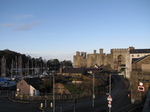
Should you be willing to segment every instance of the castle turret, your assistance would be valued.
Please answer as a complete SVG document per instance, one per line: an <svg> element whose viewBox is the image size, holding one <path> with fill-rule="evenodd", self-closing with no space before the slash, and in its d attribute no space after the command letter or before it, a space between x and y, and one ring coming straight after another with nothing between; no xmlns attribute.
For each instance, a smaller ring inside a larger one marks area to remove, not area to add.
<svg viewBox="0 0 150 112"><path fill-rule="evenodd" d="M103 49L100 49L100 54L103 54Z"/></svg>
<svg viewBox="0 0 150 112"><path fill-rule="evenodd" d="M78 51L76 51L76 55L79 56L80 54L80 52Z"/></svg>
<svg viewBox="0 0 150 112"><path fill-rule="evenodd" d="M129 46L129 50L131 50L135 49L135 48L131 46L130 48Z"/></svg>
<svg viewBox="0 0 150 112"><path fill-rule="evenodd" d="M96 54L96 50L94 50L94 54Z"/></svg>

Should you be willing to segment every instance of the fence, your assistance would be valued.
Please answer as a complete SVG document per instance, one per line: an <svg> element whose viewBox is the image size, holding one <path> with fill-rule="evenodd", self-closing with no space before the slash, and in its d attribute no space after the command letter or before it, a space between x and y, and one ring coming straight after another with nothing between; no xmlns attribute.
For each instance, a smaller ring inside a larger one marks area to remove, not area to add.
<svg viewBox="0 0 150 112"><path fill-rule="evenodd" d="M3 94L3 97L9 97L13 99L27 100L31 101L35 101L46 100L44 99L48 100L52 100L53 98L53 94L48 94L37 96L32 96L25 94L16 94L16 91L4 90L0 90L0 95L2 96ZM92 97L92 93L88 93L90 94L73 94L75 95L71 94L61 94L63 95L59 94L55 94L55 99L60 101L63 100L71 100L75 98L78 99L89 97ZM95 95L99 95L104 93L108 91L106 87L103 87L98 90L100 92L95 91Z"/></svg>
<svg viewBox="0 0 150 112"><path fill-rule="evenodd" d="M35 100L33 101L38 100L36 101L40 100L44 100L47 99L48 100L52 100L53 99L53 95L52 94L48 94L43 96L31 96L23 94L21 94L14 97L15 98L23 100L31 100L31 101ZM91 96L92 95L75 94L77 95L67 94L59 95L61 94L55 94L55 100L60 100L58 101L63 100L70 100L75 99L73 98L79 99Z"/></svg>
<svg viewBox="0 0 150 112"><path fill-rule="evenodd" d="M35 95L37 96L32 96L25 94L17 94L17 97L16 95L12 95L13 97L24 100L43 100L47 99L48 100L52 100L53 98L53 94L37 95L39 96ZM61 100L71 100L75 98L78 99L89 97L92 97L92 93L87 93L89 94L80 93L82 94L55 94L55 99L60 101ZM104 93L108 91L108 88L104 87L99 88L96 92L95 90L95 95L99 95Z"/></svg>

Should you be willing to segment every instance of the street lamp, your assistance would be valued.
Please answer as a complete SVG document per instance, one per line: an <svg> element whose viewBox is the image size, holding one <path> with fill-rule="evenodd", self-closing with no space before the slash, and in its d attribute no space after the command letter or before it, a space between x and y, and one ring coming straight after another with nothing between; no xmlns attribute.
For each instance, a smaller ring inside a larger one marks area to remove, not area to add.
<svg viewBox="0 0 150 112"><path fill-rule="evenodd" d="M95 95L94 90L95 92L94 88L95 84L95 76L93 72L91 71L87 72L90 73L93 77L93 88L92 101L92 107L94 107L94 103Z"/></svg>
<svg viewBox="0 0 150 112"><path fill-rule="evenodd" d="M138 85L143 86L143 83L141 82L138 83L140 84Z"/></svg>
<svg viewBox="0 0 150 112"><path fill-rule="evenodd" d="M111 96L111 73L109 77L109 95ZM111 112L111 106L109 107L109 112ZM111 104L110 104L111 105Z"/></svg>

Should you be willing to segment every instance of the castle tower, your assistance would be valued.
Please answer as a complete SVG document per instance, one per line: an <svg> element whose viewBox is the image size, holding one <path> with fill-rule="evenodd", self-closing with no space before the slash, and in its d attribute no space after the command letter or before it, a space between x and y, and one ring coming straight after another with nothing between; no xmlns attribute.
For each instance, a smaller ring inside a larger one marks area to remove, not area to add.
<svg viewBox="0 0 150 112"><path fill-rule="evenodd" d="M94 54L96 54L96 50L94 50Z"/></svg>
<svg viewBox="0 0 150 112"><path fill-rule="evenodd" d="M100 49L100 54L103 54L103 49Z"/></svg>
<svg viewBox="0 0 150 112"><path fill-rule="evenodd" d="M123 66L125 67L126 63L126 55L128 51L128 49L111 49L111 54L112 60L111 65L112 69L117 70L118 70L118 67Z"/></svg>
<svg viewBox="0 0 150 112"><path fill-rule="evenodd" d="M87 52L81 52L81 54L78 50L76 53L76 55L74 55L74 67L77 68L82 67L86 67L87 65L87 61L86 56L87 58L86 53Z"/></svg>

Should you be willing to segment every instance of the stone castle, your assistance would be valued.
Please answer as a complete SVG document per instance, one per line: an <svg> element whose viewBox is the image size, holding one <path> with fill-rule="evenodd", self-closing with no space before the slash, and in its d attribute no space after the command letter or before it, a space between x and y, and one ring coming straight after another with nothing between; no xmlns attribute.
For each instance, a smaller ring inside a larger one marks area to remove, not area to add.
<svg viewBox="0 0 150 112"><path fill-rule="evenodd" d="M128 54L129 50L129 49L133 49L131 48L135 49L133 47L129 47L129 48L123 49L111 49L111 50L110 54L103 53L103 49L98 50L101 52L97 53L95 49L93 54L88 54L85 52L81 52L77 51L76 54L75 56L74 54L74 66L75 68L84 67L94 67L96 65L100 66L102 65L107 66L105 65L110 65L113 70L118 70L118 67L123 66L125 66L126 62L126 58Z"/></svg>

